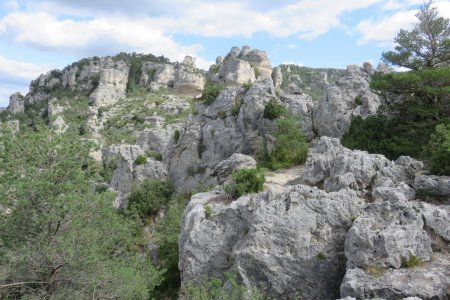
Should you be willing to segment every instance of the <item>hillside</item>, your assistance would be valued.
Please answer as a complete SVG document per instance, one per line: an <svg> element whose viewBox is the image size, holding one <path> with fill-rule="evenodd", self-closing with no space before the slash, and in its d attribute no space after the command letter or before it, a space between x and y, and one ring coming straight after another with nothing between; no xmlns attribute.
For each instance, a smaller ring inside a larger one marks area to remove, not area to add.
<svg viewBox="0 0 450 300"><path fill-rule="evenodd" d="M233 48L206 71L197 68L194 57L186 56L183 62L170 62L167 58L133 53L83 59L61 70L53 70L31 81L29 93L12 95L8 109L0 112L2 131L0 146L6 149L0 159L6 171L1 171L0 212L4 217L0 229L8 233L0 244L7 246L0 259L5 271L0 271L0 296L6 299L37 298L61 299L80 291L80 298L149 299L199 299L202 292L227 299L450 299L450 177L433 175L428 164L411 157L400 155L391 160L382 155L347 149L339 141L355 124L352 120L364 120L379 113L380 109L401 98L374 92L370 85L373 76L393 73L386 65L380 64L376 69L369 63L349 66L345 69L317 69L288 65L273 67L265 52L245 46ZM48 241L30 253L28 241L17 241L10 237L18 229L30 241ZM33 260L52 266L49 271L37 264L28 273L25 266ZM95 250L88 250L94 239L103 241ZM22 219L28 210L35 228Z"/></svg>

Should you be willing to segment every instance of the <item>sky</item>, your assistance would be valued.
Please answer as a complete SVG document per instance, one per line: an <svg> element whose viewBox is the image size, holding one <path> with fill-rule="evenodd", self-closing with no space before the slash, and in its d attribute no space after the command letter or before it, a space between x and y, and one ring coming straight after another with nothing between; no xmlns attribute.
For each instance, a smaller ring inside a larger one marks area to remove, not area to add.
<svg viewBox="0 0 450 300"><path fill-rule="evenodd" d="M139 52L166 56L172 61L181 61L186 54L196 56L199 68L208 69L218 55L225 55L234 46L246 46L266 51L273 66L289 63L312 67L326 67L343 68L351 64L361 64L367 60L376 66L383 52L394 48L393 40L400 28L408 29L416 21L415 14L424 0L214 0L127 0L0 0L0 108L8 105L10 95L18 91L26 94L30 81L52 69L60 69L84 57L113 55L122 52ZM435 4L443 17L450 17L450 0L435 0Z"/></svg>

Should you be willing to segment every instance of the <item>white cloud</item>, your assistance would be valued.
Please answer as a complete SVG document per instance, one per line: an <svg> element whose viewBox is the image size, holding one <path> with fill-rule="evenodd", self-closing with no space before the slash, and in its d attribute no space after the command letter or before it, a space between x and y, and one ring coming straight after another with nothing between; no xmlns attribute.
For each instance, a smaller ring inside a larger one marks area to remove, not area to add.
<svg viewBox="0 0 450 300"><path fill-rule="evenodd" d="M401 11L387 17L382 18L377 20L366 20L359 23L356 28L356 31L360 33L362 37L358 40L358 44L363 44L374 43L380 46L389 46L393 45L393 40L400 28L406 29L411 27L411 24L415 22L416 20L415 16L416 10L411 10L409 11Z"/></svg>
<svg viewBox="0 0 450 300"><path fill-rule="evenodd" d="M358 40L358 44L365 44L374 43L380 46L393 46L395 37L399 31L400 28L407 29L412 28L413 24L418 22L415 16L419 9L414 9L412 10L404 10L398 11L388 16L383 17L379 19L371 19L362 21L356 25L356 31L360 33L362 37ZM450 1L444 1L436 2L435 5L442 16L448 18L450 17ZM390 4L394 8L396 3L400 5L402 3L407 6L418 4L419 0L408 0L400 2L396 1L390 1L386 4Z"/></svg>
<svg viewBox="0 0 450 300"><path fill-rule="evenodd" d="M12 60L10 60L4 57L0 56L0 76L6 76L20 80L30 80L34 79L41 74L48 72L52 68L47 65L40 65Z"/></svg>

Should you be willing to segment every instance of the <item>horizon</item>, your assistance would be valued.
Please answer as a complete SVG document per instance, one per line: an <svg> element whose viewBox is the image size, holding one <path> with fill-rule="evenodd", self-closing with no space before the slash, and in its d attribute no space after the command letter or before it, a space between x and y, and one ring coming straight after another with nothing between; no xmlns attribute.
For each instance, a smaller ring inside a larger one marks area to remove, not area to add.
<svg viewBox="0 0 450 300"><path fill-rule="evenodd" d="M198 68L207 69L217 56L224 55L234 46L248 45L252 48L266 51L273 66L292 64L315 68L343 68L351 64L362 65L366 60L375 66L379 63L382 52L395 48L392 40L401 28L408 29L416 20L414 15L424 2L419 0L347 0L338 2L327 0L283 0L275 2L250 0L240 1L218 1L202 0L193 1L173 0L163 2L139 0L128 3L116 0L82 0L66 4L64 0L6 0L0 6L0 107L6 107L9 102L9 96L16 92L26 93L31 80L53 69L62 69L68 65L85 57L114 55L120 52L133 52L166 56L172 61L181 61L185 55L196 56ZM434 1L443 17L450 17L450 0Z"/></svg>

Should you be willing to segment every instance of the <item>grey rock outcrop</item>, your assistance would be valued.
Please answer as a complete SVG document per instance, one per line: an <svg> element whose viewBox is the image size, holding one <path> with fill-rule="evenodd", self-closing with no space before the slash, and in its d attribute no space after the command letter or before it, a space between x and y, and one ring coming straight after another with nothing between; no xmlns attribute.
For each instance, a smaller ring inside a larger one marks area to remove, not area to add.
<svg viewBox="0 0 450 300"><path fill-rule="evenodd" d="M414 199L414 192L410 187L405 185L412 185L415 174L421 170L423 164L414 159L407 157L401 157L396 162L392 162L382 155L370 154L364 151L350 150L342 146L337 138L322 137L317 142L316 146L310 150L305 166L305 172L303 178L303 183L310 185L323 187L327 191L336 191L345 188L349 188L360 191L364 194L377 197L382 198L382 194L391 193L396 189L407 192L407 199ZM390 188L390 190L380 189L378 188Z"/></svg>
<svg viewBox="0 0 450 300"><path fill-rule="evenodd" d="M192 97L197 98L201 96L204 88L205 82L205 77L201 73L197 71L190 65L181 64L177 66L175 73L173 89L175 93L179 94L183 96Z"/></svg>
<svg viewBox="0 0 450 300"><path fill-rule="evenodd" d="M227 159L221 162L217 165L214 168L211 175L217 177L220 185L231 175L233 171L249 168L256 168L257 164L254 158L250 156L238 153L234 153Z"/></svg>
<svg viewBox="0 0 450 300"><path fill-rule="evenodd" d="M242 50L234 46L224 59L220 58L216 59L216 64L210 67L208 74L208 76L212 81L225 84L227 86L241 86L247 83L252 83L256 80L258 76L267 77L271 78L272 72L272 67L266 52L254 49L253 51L249 46L244 46Z"/></svg>
<svg viewBox="0 0 450 300"><path fill-rule="evenodd" d="M129 68L123 61L115 62L114 68L102 69L100 73L100 77L98 86L92 93L89 97L90 105L97 107L112 105L125 96L128 80L128 76Z"/></svg>
<svg viewBox="0 0 450 300"><path fill-rule="evenodd" d="M420 299L430 299L444 300L449 299L450 273L450 260L444 255L440 254L436 254L433 260L418 267L409 269L405 268L399 269L384 269L378 270L371 274L359 268L350 269L344 277L341 287L341 297L353 297L357 299L372 299L372 297L378 297L386 299L403 299L409 297L416 297Z"/></svg>
<svg viewBox="0 0 450 300"><path fill-rule="evenodd" d="M50 125L55 129L53 130L57 133L65 133L69 127L68 126L65 122L63 118L61 116L57 116L55 120L51 122L50 121Z"/></svg>
<svg viewBox="0 0 450 300"><path fill-rule="evenodd" d="M375 94L370 90L369 83L371 75L357 65L352 65L347 67L346 74L330 85L326 89L326 95L320 101L314 112L314 126L315 130L319 136L341 137L349 127L353 117L358 116L365 118L376 113L378 108L383 102L382 98Z"/></svg>
<svg viewBox="0 0 450 300"><path fill-rule="evenodd" d="M312 187L299 185L285 188L282 192L269 191L252 196L242 197L235 201L229 202L226 194L220 190L194 195L185 211L182 223L182 233L180 237L180 260L179 265L184 283L195 281L203 277L221 277L224 272L233 270L241 278L244 284L263 289L269 295L278 299L293 299L299 295L307 299L336 299L340 279L345 271L343 252L345 234L351 223L352 217L359 214L364 203L352 190L342 190L338 192L327 193ZM205 208L208 204L214 213L209 217L205 215Z"/></svg>
<svg viewBox="0 0 450 300"><path fill-rule="evenodd" d="M107 161L113 157L117 157L116 169L111 180L110 187L113 191L117 192L117 196L114 205L117 208L123 208L127 206L127 199L131 191L134 184L141 182L145 179L150 178L165 179L167 176L167 170L165 166L162 162L148 158L144 164L138 165L134 164L136 159L139 155L144 155L144 153L140 146L136 145L121 145L117 146L113 146L103 149L103 160Z"/></svg>
<svg viewBox="0 0 450 300"><path fill-rule="evenodd" d="M240 153L251 155L260 149L264 135L274 127L274 123L263 117L265 105L276 95L271 78L260 80L254 83L248 91L242 88L234 87L226 87L212 104L208 106L200 106L196 107L197 114L189 117L180 131L179 140L169 153L168 158L170 177L181 192L195 191L200 182L203 186L216 185L215 181L211 176L212 169L220 162L228 158L234 153Z"/></svg>
<svg viewBox="0 0 450 300"><path fill-rule="evenodd" d="M173 87L175 75L175 66L171 64L166 64L150 62L144 62L142 66L142 74L140 80L140 86L150 86L154 90L158 90L161 88L166 88Z"/></svg>
<svg viewBox="0 0 450 300"><path fill-rule="evenodd" d="M11 95L9 99L9 105L7 109L9 111L12 113L23 113L25 110L25 97L20 94L22 93L16 93L12 95Z"/></svg>
<svg viewBox="0 0 450 300"><path fill-rule="evenodd" d="M345 245L345 252L347 259L347 264L348 268L359 267L364 268L371 267L400 268L404 262L409 260L413 256L418 258L422 261L430 261L432 252L431 245L431 241L424 228L424 224L420 210L409 203L400 201L393 203L387 201L383 202L370 204L365 207L362 214L357 218L350 229L347 234Z"/></svg>
<svg viewBox="0 0 450 300"><path fill-rule="evenodd" d="M444 176L426 175L422 175L416 177L414 181L414 188L419 192L427 194L433 196L443 196L450 200L450 176Z"/></svg>

